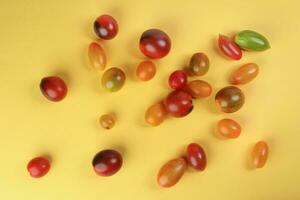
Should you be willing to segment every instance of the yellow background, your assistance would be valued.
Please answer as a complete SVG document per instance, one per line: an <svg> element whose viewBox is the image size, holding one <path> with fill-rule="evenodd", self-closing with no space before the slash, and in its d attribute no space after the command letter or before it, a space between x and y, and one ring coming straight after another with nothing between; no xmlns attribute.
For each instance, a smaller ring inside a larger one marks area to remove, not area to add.
<svg viewBox="0 0 300 200"><path fill-rule="evenodd" d="M300 143L299 115L300 89L299 79L300 69L299 41L300 29L300 4L298 0L282 1L265 1L257 0L247 1L153 0L149 1L129 0L88 0L82 1L62 0L0 0L0 89L1 93L0 108L0 159L0 199L29 199L60 200L105 199L109 200L130 199L155 200L210 199L276 200L286 199L293 200L300 199L300 161L299 157ZM212 83L215 92L209 99L196 101L194 111L183 119L169 119L157 128L148 127L143 120L145 110L153 103L163 98L170 90L167 84L167 78L169 73L186 65L191 55L199 51L206 52L212 62L208 74L200 78ZM98 72L88 69L87 45L96 38L91 25L97 16L108 13L114 16L119 22L119 33L115 39L103 42L108 58L108 67L115 66L123 67L127 75L127 82L123 89L116 93L108 93L101 88L99 81L103 72ZM232 70L246 62L255 62L260 65L261 71L256 80L242 88L246 96L246 103L239 112L232 114L223 114L217 111L214 105L214 95L217 90L228 84L227 77ZM144 59L138 48L138 41L142 31L154 27L160 28L168 33L172 39L172 50L168 56L157 61L157 74L153 80L143 83L136 80L134 73L136 65ZM207 170L201 173L189 170L177 185L169 189L161 189L156 183L156 175L160 167L167 161L183 154L186 146L189 142L198 142L202 144L207 154L208 160ZM272 48L264 53L246 52L240 61L231 61L219 55L215 46L216 39L219 33L230 35L245 29L252 29L264 34L270 41ZM114 148L123 153L124 165L116 175L106 178L96 176L90 163L95 153L106 148ZM65 79L69 87L68 97L59 103L50 102L43 97L39 89L40 78L49 75L59 75ZM244 128L240 138L233 140L221 140L214 135L214 126L221 117L230 117L239 121ZM247 157L253 144L259 140L266 140L270 146L270 157L264 169L254 170L250 169L247 164ZM27 161L37 155L50 155L53 161L51 170L46 176L38 180L30 178L26 170ZM99 115L108 112L116 113L118 119L114 129L107 131L100 128L97 122Z"/></svg>

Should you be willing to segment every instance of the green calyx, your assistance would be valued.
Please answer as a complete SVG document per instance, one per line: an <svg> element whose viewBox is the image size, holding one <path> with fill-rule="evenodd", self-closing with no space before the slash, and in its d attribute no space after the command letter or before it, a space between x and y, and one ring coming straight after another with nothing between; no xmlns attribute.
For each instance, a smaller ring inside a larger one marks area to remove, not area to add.
<svg viewBox="0 0 300 200"><path fill-rule="evenodd" d="M254 31L249 30L245 30L240 32L235 36L235 43L241 48L246 50L259 51L264 51L270 48L270 45L267 39L262 35Z"/></svg>

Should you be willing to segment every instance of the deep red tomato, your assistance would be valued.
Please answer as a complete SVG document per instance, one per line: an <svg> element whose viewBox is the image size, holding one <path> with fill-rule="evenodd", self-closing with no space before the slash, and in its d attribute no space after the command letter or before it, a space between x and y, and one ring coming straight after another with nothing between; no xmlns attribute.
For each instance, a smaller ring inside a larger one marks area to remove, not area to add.
<svg viewBox="0 0 300 200"><path fill-rule="evenodd" d="M68 90L67 87L67 86L64 81L64 80L59 77L55 76L50 76L42 79L40 83L40 87L41 91L46 98L52 101L59 101L65 98L66 95Z"/></svg>
<svg viewBox="0 0 300 200"><path fill-rule="evenodd" d="M205 153L203 149L200 145L195 143L192 143L188 145L187 150L187 160L190 166L195 169L201 171L203 171L206 167L206 157Z"/></svg>
<svg viewBox="0 0 300 200"><path fill-rule="evenodd" d="M169 52L171 48L171 41L168 35L164 32L158 29L150 29L148 30L147 30L141 35L140 42L139 46L142 53L146 56L150 58L156 59L161 58L167 55Z"/></svg>
<svg viewBox="0 0 300 200"><path fill-rule="evenodd" d="M164 103L165 110L166 110L168 114L174 117L183 117L190 113L192 111L193 107L192 97L190 94L183 90L176 90L172 92L165 98Z"/></svg>
<svg viewBox="0 0 300 200"><path fill-rule="evenodd" d="M185 88L185 87L187 84L187 75L185 71L181 70L177 70L173 72L172 72L170 76L169 77L169 83L170 87L176 90Z"/></svg>
<svg viewBox="0 0 300 200"><path fill-rule="evenodd" d="M109 150L103 150L97 153L94 158L92 162L92 164L96 173L101 176L110 176L114 174L119 171L122 165L122 157L120 153L114 150L113 150L107 149Z"/></svg>
<svg viewBox="0 0 300 200"><path fill-rule="evenodd" d="M100 39L104 39L108 40L113 38L117 35L118 31L118 24L117 22L112 16L108 15L100 15L102 16L98 17L94 23L94 30L98 37L102 38Z"/></svg>

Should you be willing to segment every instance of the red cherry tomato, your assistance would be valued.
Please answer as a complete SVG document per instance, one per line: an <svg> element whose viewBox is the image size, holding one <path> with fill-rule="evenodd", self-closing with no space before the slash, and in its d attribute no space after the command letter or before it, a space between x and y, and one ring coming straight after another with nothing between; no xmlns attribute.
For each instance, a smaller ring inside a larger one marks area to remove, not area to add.
<svg viewBox="0 0 300 200"><path fill-rule="evenodd" d="M205 169L206 165L206 157L205 153L203 149L200 145L195 143L192 143L188 145L187 150L187 160L190 166L196 170L201 171L202 171Z"/></svg>
<svg viewBox="0 0 300 200"><path fill-rule="evenodd" d="M172 92L165 98L164 103L165 110L166 110L168 114L174 117L183 117L190 113L192 111L193 107L192 97L190 94L183 90L176 90Z"/></svg>
<svg viewBox="0 0 300 200"><path fill-rule="evenodd" d="M108 15L100 15L102 16L98 17L94 23L94 30L98 37L99 37L102 39L108 40L113 38L117 35L118 31L118 24L117 22L112 16Z"/></svg>
<svg viewBox="0 0 300 200"><path fill-rule="evenodd" d="M187 75L185 71L181 70L177 70L172 73L171 74L169 77L169 83L170 87L176 90L185 88L185 87L187 83Z"/></svg>
<svg viewBox="0 0 300 200"><path fill-rule="evenodd" d="M146 56L150 58L156 59L161 58L167 55L169 52L171 48L171 40L167 34L161 30L157 29L149 29L142 33L139 46L142 53Z"/></svg>
<svg viewBox="0 0 300 200"><path fill-rule="evenodd" d="M40 83L40 87L41 91L46 98L52 101L59 101L65 98L65 97L67 93L67 87L64 81L60 78L56 76L50 76L42 79Z"/></svg>
<svg viewBox="0 0 300 200"><path fill-rule="evenodd" d="M92 164L96 173L101 176L110 176L114 174L119 171L122 165L122 157L120 153L114 150L107 149L109 150L103 150L96 154L92 162Z"/></svg>
<svg viewBox="0 0 300 200"><path fill-rule="evenodd" d="M228 57L232 59L237 60L241 59L242 55L242 50L235 44L233 40L232 40L228 37L220 34L219 37L218 41L219 49Z"/></svg>
<svg viewBox="0 0 300 200"><path fill-rule="evenodd" d="M34 178L39 178L45 175L46 175L50 168L50 162L47 158L43 157L37 157L33 159L27 164L27 169L30 175Z"/></svg>

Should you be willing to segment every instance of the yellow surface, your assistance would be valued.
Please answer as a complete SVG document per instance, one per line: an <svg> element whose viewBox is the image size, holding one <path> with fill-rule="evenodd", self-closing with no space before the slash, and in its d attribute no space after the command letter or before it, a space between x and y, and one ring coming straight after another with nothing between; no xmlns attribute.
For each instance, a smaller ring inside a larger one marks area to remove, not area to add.
<svg viewBox="0 0 300 200"><path fill-rule="evenodd" d="M279 200L286 199L293 200L300 199L299 185L300 181L300 137L299 120L300 116L299 97L300 86L299 82L300 66L299 52L300 18L300 4L298 0L282 1L262 1L258 0L246 1L205 1L121 0L117 1L107 0L64 1L58 0L45 1L37 0L1 0L0 5L0 81L1 89L0 112L0 155L1 159L0 182L0 199L15 200L19 199L68 200L98 199L115 200L126 199L159 200L208 199ZM187 117L180 119L169 119L157 128L148 127L144 122L144 112L148 106L164 97L169 91L166 81L169 73L186 65L191 55L198 51L207 52L211 61L211 67L208 74L202 78L213 84L214 92L227 84L228 73L245 62L257 62L261 67L261 72L255 81L243 87L246 97L246 104L239 112L228 115L218 112L214 105L213 96L207 100L196 101L194 111ZM118 20L120 31L115 39L103 43L107 52L109 66L120 66L125 70L128 78L126 84L122 90L116 93L104 92L99 83L102 73L89 70L86 56L87 44L96 39L92 27L93 21L99 14L109 13ZM151 27L161 28L169 34L173 42L172 50L166 58L158 61L158 72L154 79L145 83L138 82L134 75L135 66L144 58L138 50L138 40L141 33ZM163 163L184 153L186 145L191 142L200 142L207 152L208 162L207 170L201 174L189 170L177 185L167 190L159 188L156 183L156 174ZM218 54L215 48L216 37L220 33L231 35L242 29L251 29L263 33L270 41L272 49L259 53L245 53L241 61L229 61ZM122 152L124 159L123 168L114 176L107 178L96 176L92 169L91 161L95 153L104 148L113 148ZM40 78L48 75L60 75L68 82L69 90L67 98L59 103L51 103L42 96L39 87ZM214 136L213 131L216 121L223 117L231 117L240 121L244 130L238 139L223 141ZM247 156L252 145L259 140L266 140L270 146L270 156L265 168L257 170L250 170L247 165ZM46 176L38 180L30 178L26 170L26 164L32 157L44 154L49 155L53 158L52 168ZM118 118L115 128L109 131L101 129L97 123L98 116L107 112L114 112Z"/></svg>

